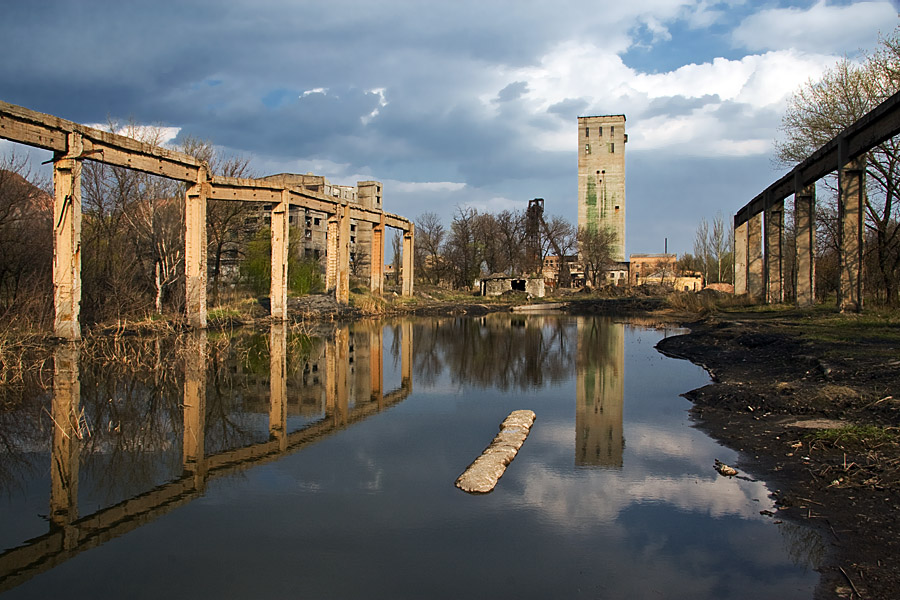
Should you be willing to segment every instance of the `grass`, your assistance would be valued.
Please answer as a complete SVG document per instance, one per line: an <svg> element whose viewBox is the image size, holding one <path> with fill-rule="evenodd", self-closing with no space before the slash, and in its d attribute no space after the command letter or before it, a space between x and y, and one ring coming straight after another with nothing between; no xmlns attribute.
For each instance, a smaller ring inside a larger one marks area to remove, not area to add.
<svg viewBox="0 0 900 600"><path fill-rule="evenodd" d="M900 441L900 436L896 428L890 428L871 425L851 425L838 428L818 430L806 436L806 440L811 444L822 442L827 445L839 447L856 446L871 448L884 444Z"/></svg>

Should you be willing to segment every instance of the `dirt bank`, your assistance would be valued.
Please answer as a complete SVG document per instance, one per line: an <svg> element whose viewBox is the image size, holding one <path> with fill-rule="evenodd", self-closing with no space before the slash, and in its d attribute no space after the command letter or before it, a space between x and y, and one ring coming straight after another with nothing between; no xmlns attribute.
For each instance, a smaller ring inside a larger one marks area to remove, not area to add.
<svg viewBox="0 0 900 600"><path fill-rule="evenodd" d="M791 311L721 314L688 324L692 333L663 339L657 347L667 355L686 358L709 369L715 382L684 395L694 403L692 413L698 427L726 445L740 451L739 468L778 487L776 498L780 509L772 520L792 519L816 526L826 549L816 598L900 598L900 403L900 321L895 317L839 316L823 311Z"/></svg>

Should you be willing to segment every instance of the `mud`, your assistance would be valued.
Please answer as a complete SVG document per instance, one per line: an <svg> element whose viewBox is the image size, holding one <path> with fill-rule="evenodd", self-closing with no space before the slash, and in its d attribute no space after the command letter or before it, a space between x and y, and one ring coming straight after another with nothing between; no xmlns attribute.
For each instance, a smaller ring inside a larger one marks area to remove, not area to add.
<svg viewBox="0 0 900 600"><path fill-rule="evenodd" d="M684 395L693 402L692 415L698 428L740 453L739 469L770 482L778 491L774 494L779 509L772 519L801 521L817 528L828 549L819 568L822 575L816 598L900 598L900 428L900 328L896 323L872 324L839 321L832 325L820 315L798 311L770 313L730 313L686 324L692 332L662 340L657 349L668 355L688 359L707 368L715 382Z"/></svg>

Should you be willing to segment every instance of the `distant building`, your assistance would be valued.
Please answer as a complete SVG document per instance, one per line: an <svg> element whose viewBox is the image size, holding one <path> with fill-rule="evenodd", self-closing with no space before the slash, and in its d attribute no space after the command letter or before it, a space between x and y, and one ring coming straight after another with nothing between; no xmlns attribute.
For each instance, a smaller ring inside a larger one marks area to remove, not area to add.
<svg viewBox="0 0 900 600"><path fill-rule="evenodd" d="M374 210L382 210L382 184L376 181L361 181L355 186L341 186L330 183L325 177L310 173L304 174L281 173L260 178L286 187L303 189L350 202ZM327 214L297 206L291 206L289 217L289 225L302 231L302 257L316 259L323 257L326 250ZM351 224L350 251L351 267L361 275L367 274L371 251L372 223L358 223L352 219ZM263 213L263 225L268 226L271 218ZM265 214L272 209L271 205L264 205L263 210Z"/></svg>
<svg viewBox="0 0 900 600"><path fill-rule="evenodd" d="M506 292L515 291L525 292L534 297L544 297L545 293L545 283L543 277L535 277L527 278L523 276L512 276L500 273L496 273L480 279L480 292L482 296L499 296Z"/></svg>
<svg viewBox="0 0 900 600"><path fill-rule="evenodd" d="M630 264L630 277L631 285L661 285L670 287L677 291L698 291L703 289L703 279L699 273L685 273L679 274L676 267L677 255L673 254L632 254Z"/></svg>
<svg viewBox="0 0 900 600"><path fill-rule="evenodd" d="M594 231L609 229L617 235L612 255L613 261L625 262L625 145L628 139L625 130L625 115L578 116L578 227Z"/></svg>

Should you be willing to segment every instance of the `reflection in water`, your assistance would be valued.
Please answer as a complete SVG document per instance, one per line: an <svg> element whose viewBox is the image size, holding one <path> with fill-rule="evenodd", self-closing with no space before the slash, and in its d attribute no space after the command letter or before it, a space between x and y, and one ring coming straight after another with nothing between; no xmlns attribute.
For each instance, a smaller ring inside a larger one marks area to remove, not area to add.
<svg viewBox="0 0 900 600"><path fill-rule="evenodd" d="M578 322L576 373L576 465L621 468L623 464L624 437L623 430L624 383L624 324L614 322L610 319L583 319Z"/></svg>
<svg viewBox="0 0 900 600"><path fill-rule="evenodd" d="M764 588L746 584L747 597L804 588L796 571L769 576L788 556L804 566L817 562L822 541L805 528L781 526L782 541L755 543L778 534L757 515L764 485L719 479L694 445L711 446L656 397L674 398L685 389L645 393L684 366L666 358L667 370L640 374L624 353L636 343L630 329L609 319L498 314L485 317L358 323L314 337L277 323L267 333L186 334L173 343L153 338L110 341L107 349L62 345L55 351L52 394L46 401L47 435L24 416L21 430L0 432L6 451L3 464L35 462L42 468L1 471L0 490L33 489L38 509L0 510L0 532L13 520L27 521L27 528L7 530L0 551L0 592L39 598L63 588L74 598L97 593L82 581L110 578L109 590L139 589L162 596L176 586L183 596L284 596L287 589L317 597L457 597L457 590L439 583L456 577L478 581L488 595L538 596L741 597L719 572L729 554L744 565L736 577L765 579ZM539 419L522 452L492 495L473 499L456 491L451 482L492 436L501 418L516 408L535 408ZM146 579L148 573L166 572L172 586ZM497 580L479 569L486 564L510 577ZM126 536L100 549L107 542L146 524L145 535ZM411 398L382 418L366 419ZM33 516L47 510L49 524ZM198 560L215 568L197 569Z"/></svg>
<svg viewBox="0 0 900 600"><path fill-rule="evenodd" d="M382 385L382 337L380 327L363 327L352 333L346 328L337 330L330 339L318 344L298 335L290 345L286 324L272 324L268 337L269 369L263 377L269 381L268 414L269 439L264 442L211 453L208 435L211 429L225 434L212 445L220 449L224 442L246 439L246 431L234 421L229 405L249 389L235 386L231 376L215 376L240 371L232 360L235 354L246 356L241 366L248 371L258 370L250 348L220 344L211 358L206 332L190 332L181 340L184 365L181 454L182 474L173 480L142 491L138 495L79 518L79 480L83 450L116 454L136 451L136 447L114 442L120 435L123 423L109 416L109 427L90 435L81 405L82 384L79 369L80 346L73 344L60 345L54 352L54 371L51 419L53 424L51 459L49 532L0 554L0 592L11 589L80 553L145 524L202 495L210 478L279 458L404 400L411 392L412 327L403 327L399 344L404 368L401 388L385 394ZM310 386L314 398L318 390L323 414L293 432L288 429L289 388L289 358L293 360L302 378L318 371L323 360L327 367L327 378ZM144 421L146 425L165 419L164 411ZM107 466L126 465L125 461L110 459ZM215 382L212 391L206 385L210 372ZM211 426L210 418L223 421L219 426ZM217 403L211 408L207 401L211 395ZM309 349L321 349L321 353L313 355ZM115 475L127 479L127 471ZM110 398L106 404L116 404L116 399ZM94 415L106 414L94 409ZM161 369L158 359L153 366Z"/></svg>

